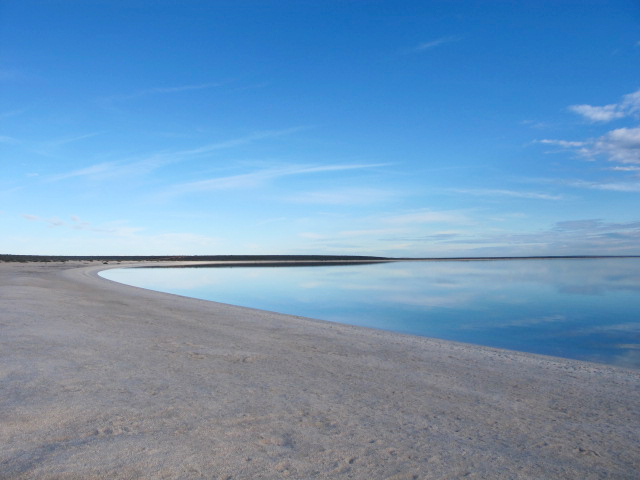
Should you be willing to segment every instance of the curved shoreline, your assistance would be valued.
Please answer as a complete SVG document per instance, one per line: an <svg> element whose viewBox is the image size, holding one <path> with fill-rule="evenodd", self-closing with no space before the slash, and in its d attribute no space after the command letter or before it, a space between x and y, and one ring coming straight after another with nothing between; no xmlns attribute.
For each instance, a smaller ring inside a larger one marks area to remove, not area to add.
<svg viewBox="0 0 640 480"><path fill-rule="evenodd" d="M430 339L285 315L156 292L109 281L97 275L99 269L127 266L68 264L0 264L0 340L1 376L0 471L6 479L136 478L455 478L467 475L484 478L634 478L640 467L637 451L640 444L640 372L609 366Z"/></svg>

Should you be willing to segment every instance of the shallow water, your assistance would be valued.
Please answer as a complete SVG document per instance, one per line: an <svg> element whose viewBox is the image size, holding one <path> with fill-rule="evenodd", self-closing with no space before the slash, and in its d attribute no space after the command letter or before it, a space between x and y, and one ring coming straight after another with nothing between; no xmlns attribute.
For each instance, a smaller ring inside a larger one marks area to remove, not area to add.
<svg viewBox="0 0 640 480"><path fill-rule="evenodd" d="M203 299L316 318L342 323L523 351L605 363L640 369L640 259L557 259L543 260L400 262L365 265L296 267L137 268L101 271L103 277L136 286Z"/></svg>

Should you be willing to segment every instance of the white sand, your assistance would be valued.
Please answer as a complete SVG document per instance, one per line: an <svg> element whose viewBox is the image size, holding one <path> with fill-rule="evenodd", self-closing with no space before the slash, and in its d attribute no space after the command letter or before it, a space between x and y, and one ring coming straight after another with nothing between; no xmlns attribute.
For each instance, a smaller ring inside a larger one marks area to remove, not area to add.
<svg viewBox="0 0 640 480"><path fill-rule="evenodd" d="M117 284L95 276L102 264L80 269L72 264L0 264L0 479L173 479L320 478L393 479L432 478L638 479L640 470L640 371L453 343L335 324L169 295Z"/></svg>

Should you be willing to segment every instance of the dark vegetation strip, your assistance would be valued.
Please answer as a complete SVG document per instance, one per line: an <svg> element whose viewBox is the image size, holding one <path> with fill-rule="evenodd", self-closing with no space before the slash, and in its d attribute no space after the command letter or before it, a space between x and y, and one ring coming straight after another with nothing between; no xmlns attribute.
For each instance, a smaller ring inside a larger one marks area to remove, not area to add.
<svg viewBox="0 0 640 480"><path fill-rule="evenodd" d="M235 268L278 267L287 268L298 267L321 266L347 266L385 263L395 261L395 259L367 259L360 258L356 258L337 260L332 259L316 260L301 260L297 259L279 260L274 261L270 260L262 261L258 264L252 262L240 263L233 261L211 264L207 263L203 264L187 265L183 264L171 265L145 265L145 268L155 268L159 269L174 268Z"/></svg>
<svg viewBox="0 0 640 480"><path fill-rule="evenodd" d="M200 255L192 256L73 256L18 255L6 254L0 254L0 262L55 262L78 261L112 261L117 262L140 261L174 261L178 262L185 261L207 261L228 262L265 261L274 262L297 261L314 262L337 261L378 261L391 260L385 257L363 256L342 256L320 255L220 255L204 256Z"/></svg>

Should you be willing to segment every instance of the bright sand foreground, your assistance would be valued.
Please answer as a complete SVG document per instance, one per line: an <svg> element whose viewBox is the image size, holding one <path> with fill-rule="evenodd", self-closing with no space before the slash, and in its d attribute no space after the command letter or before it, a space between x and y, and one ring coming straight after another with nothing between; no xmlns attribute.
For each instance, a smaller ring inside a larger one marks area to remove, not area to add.
<svg viewBox="0 0 640 480"><path fill-rule="evenodd" d="M103 264L83 268L71 263L0 263L0 479L154 479L337 478L382 479L439 478L636 479L640 477L640 372L618 368L389 333L191 299L124 286L96 277Z"/></svg>

